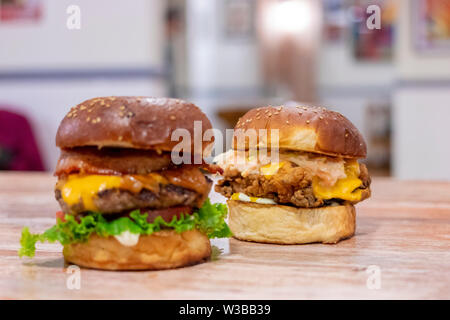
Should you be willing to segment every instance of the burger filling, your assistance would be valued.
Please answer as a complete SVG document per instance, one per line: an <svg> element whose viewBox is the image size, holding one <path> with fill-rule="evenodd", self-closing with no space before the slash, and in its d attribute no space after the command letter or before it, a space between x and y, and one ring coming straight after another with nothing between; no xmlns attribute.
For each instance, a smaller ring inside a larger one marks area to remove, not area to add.
<svg viewBox="0 0 450 320"><path fill-rule="evenodd" d="M121 175L117 176L99 175L87 175L73 174L59 179L55 189L56 198L60 204L63 212L70 214L81 213L85 211L96 211L104 214L117 213L127 210L146 207L157 208L167 208L175 206L184 205L195 207L200 207L203 203L212 183L197 167L187 167L174 170L169 170L143 175Z"/></svg>
<svg viewBox="0 0 450 320"><path fill-rule="evenodd" d="M370 178L364 164L360 164L355 160L349 160L324 156L320 156L309 153L280 152L278 163L271 162L270 156L264 157L252 158L248 153L238 152L231 150L217 158L217 164L224 169L223 179L218 182L215 188L216 191L234 200L248 199L252 202L267 203L271 200L276 203L308 208L318 207L345 202L356 203L370 197Z"/></svg>
<svg viewBox="0 0 450 320"><path fill-rule="evenodd" d="M231 233L225 221L227 210L224 204L211 204L207 196L211 188L212 181L204 175L198 166L190 165L176 166L164 160L168 157L166 153L146 152L140 154L135 150L97 150L81 148L77 150L64 150L56 170L58 181L55 188L55 195L63 211L56 214L57 223L42 234L31 234L27 228L23 229L19 255L34 256L36 241L58 241L63 245L87 241L92 233L105 237L112 236L123 245L133 246L138 243L140 235L149 235L162 229L172 229L179 233L197 228L211 238L220 237L229 237ZM153 156L157 164L145 160L141 163L138 159ZM101 153L105 155L104 163L100 161Z"/></svg>

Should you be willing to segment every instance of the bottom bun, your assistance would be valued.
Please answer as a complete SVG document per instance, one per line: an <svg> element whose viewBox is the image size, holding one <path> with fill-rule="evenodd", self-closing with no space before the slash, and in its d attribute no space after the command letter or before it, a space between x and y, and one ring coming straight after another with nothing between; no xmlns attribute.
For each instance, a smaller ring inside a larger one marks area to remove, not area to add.
<svg viewBox="0 0 450 320"><path fill-rule="evenodd" d="M327 243L337 243L339 240L350 237L355 233L355 210L354 205L332 206L317 208L298 208L281 205L271 205L243 202L242 201L228 200L229 214L229 225L234 237L241 240L269 243L282 244L301 244L318 242Z"/></svg>
<svg viewBox="0 0 450 320"><path fill-rule="evenodd" d="M162 230L146 236L140 236L138 243L133 246L124 246L113 237L101 237L96 234L91 235L88 241L84 243L76 243L64 246L63 253L66 261L83 267L108 270L143 270L166 269L192 265L207 260L211 254L211 248L209 239L205 234L197 230L193 230L177 233L173 230Z"/></svg>

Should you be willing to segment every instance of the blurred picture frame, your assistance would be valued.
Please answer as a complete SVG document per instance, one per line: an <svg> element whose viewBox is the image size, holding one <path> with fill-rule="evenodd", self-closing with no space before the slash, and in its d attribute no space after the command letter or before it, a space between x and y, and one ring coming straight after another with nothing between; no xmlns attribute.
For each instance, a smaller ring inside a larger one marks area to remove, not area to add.
<svg viewBox="0 0 450 320"><path fill-rule="evenodd" d="M256 1L252 0L223 0L223 11L222 32L224 39L231 41L241 40L246 41L250 40L254 38L255 30L255 11Z"/></svg>
<svg viewBox="0 0 450 320"><path fill-rule="evenodd" d="M322 0L323 14L323 36L324 40L328 43L338 43L344 40L345 31L347 30L349 25L347 17L347 11L348 9L346 5L347 4L345 0Z"/></svg>
<svg viewBox="0 0 450 320"><path fill-rule="evenodd" d="M417 52L427 54L440 54L438 53L447 54L450 52L450 1L446 0L413 0L411 23L412 23L413 37L414 46Z"/></svg>
<svg viewBox="0 0 450 320"><path fill-rule="evenodd" d="M354 57L357 61L364 62L388 62L392 61L393 55L394 38L395 30L395 23L397 8L396 0L362 0L360 1L351 1L352 5L348 6L348 11L350 22L350 35L352 48ZM381 20L381 29L368 30L366 23L370 15L366 10L368 6L374 4L380 6L382 11Z"/></svg>

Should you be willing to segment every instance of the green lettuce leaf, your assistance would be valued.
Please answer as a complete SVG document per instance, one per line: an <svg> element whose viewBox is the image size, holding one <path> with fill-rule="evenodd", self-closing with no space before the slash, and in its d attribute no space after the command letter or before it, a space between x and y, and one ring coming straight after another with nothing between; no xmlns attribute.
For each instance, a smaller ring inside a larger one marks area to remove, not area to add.
<svg viewBox="0 0 450 320"><path fill-rule="evenodd" d="M33 257L35 253L35 246L37 242L53 242L57 241L64 245L72 243L87 241L93 232L103 237L114 236L118 235L125 231L136 234L149 235L164 228L174 229L178 233L194 229L198 229L203 232L210 238L223 238L231 236L231 232L225 221L227 214L227 206L224 204L212 204L208 198L202 207L191 215L182 215L178 219L175 215L170 222L166 222L163 218L159 216L151 223L147 222L148 213L141 214L139 209L130 213L130 217L122 217L108 222L100 213L92 213L83 217L78 221L72 215L65 215L64 221L59 219L55 225L41 234L31 234L27 226L23 228L20 242L21 246L18 252L20 257L25 256Z"/></svg>

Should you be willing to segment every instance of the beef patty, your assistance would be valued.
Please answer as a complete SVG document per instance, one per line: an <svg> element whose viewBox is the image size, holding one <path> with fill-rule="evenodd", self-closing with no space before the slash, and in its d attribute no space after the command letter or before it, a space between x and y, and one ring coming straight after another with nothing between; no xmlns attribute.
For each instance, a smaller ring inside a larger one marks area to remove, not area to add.
<svg viewBox="0 0 450 320"><path fill-rule="evenodd" d="M133 193L127 190L119 189L109 189L99 192L93 200L100 213L105 214L112 214L134 209L139 208L150 208L159 209L177 206L184 206L197 207L199 202L204 202L204 195L199 194L194 191L170 184L165 185L161 185L158 194L147 189L143 189L138 193ZM62 199L61 191L57 189L55 192L55 196L61 207L64 213L69 214L81 213L85 211L82 201L74 205L70 206Z"/></svg>
<svg viewBox="0 0 450 320"><path fill-rule="evenodd" d="M312 183L312 176L304 169L300 167L291 165L283 166L274 176L268 178L258 174L252 174L245 177L241 176L238 170L227 172L222 180L219 180L215 187L215 191L229 198L234 193L243 193L249 196L256 197L273 199L276 203L291 205L298 207L311 208L324 206L331 202L326 200L316 198L313 192ZM365 164L360 164L360 178L362 181L361 189L363 189L361 201L370 196L370 178ZM337 199L335 200L338 202L344 202Z"/></svg>

